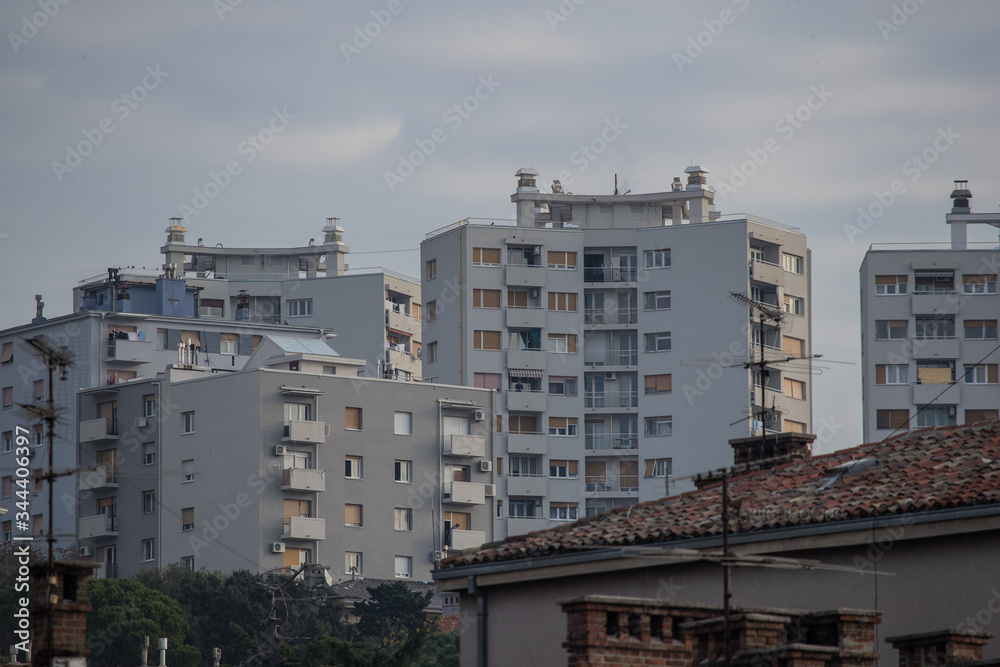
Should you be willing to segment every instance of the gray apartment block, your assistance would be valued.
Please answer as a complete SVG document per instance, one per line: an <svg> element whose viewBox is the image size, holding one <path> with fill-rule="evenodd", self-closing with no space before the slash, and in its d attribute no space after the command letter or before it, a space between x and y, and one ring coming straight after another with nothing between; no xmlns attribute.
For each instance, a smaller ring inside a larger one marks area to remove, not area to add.
<svg viewBox="0 0 1000 667"><path fill-rule="evenodd" d="M974 223L1000 227L1000 213L971 213L969 200L972 196L965 181L956 181L951 197L955 203L946 218L951 237L950 243L873 243L863 261L860 272L863 378L864 441L877 441L896 432L917 428L997 419L1000 406L1000 386L998 382L997 323L1000 305L997 294L997 275L1000 271L1000 247L994 242L968 242L967 226Z"/></svg>
<svg viewBox="0 0 1000 667"><path fill-rule="evenodd" d="M551 195L538 191L533 170L519 170L517 191L511 198L517 209L516 221L468 219L429 233L421 248L424 327L424 376L437 381L495 388L500 396L502 419L497 422L499 534L517 534L692 487L690 475L733 463L727 440L767 431L811 431L811 261L804 234L798 228L749 216L722 217L713 207L714 196L700 167L691 167L686 187L677 178L666 192L635 195L571 195L554 182ZM769 319L763 333L765 358L775 362L767 376L764 403L757 373L743 364L758 357L759 309L784 315L779 328ZM759 303L756 310L730 296L733 291Z"/></svg>
<svg viewBox="0 0 1000 667"><path fill-rule="evenodd" d="M495 539L492 501L496 491L492 469L495 392L484 389L357 377L364 361L340 357L322 341L267 336L243 370L222 375L194 365L175 365L156 378L81 391L79 413L79 466L92 470L80 479L79 540L91 558L106 564L103 576L127 576L145 568L180 562L194 568L228 571L244 568L262 572L311 562L327 566L333 581L362 577L430 580L430 568L450 550L476 546ZM115 415L117 431L107 415Z"/></svg>
<svg viewBox="0 0 1000 667"><path fill-rule="evenodd" d="M320 327L337 335L335 345L339 353L366 361L366 375L406 380L421 380L419 282L414 278L386 269L368 269L350 273L346 260L350 249L343 243L343 229L333 217L322 230L323 238L319 245L312 238L306 246L285 248L205 246L199 238L194 246L186 242L187 230L178 218L166 229L167 243L160 248L164 260L162 269L111 268L108 275L87 279L74 290L74 309L165 314L219 321Z"/></svg>

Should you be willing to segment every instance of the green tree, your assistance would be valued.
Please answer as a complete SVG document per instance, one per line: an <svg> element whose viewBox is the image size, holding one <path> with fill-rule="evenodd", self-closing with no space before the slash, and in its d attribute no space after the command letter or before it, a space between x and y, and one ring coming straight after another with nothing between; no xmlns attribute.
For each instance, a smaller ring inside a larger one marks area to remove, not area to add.
<svg viewBox="0 0 1000 667"><path fill-rule="evenodd" d="M364 640L375 640L381 642L389 637L395 644L400 645L428 624L425 609L433 594L429 591L423 594L411 591L401 580L381 584L369 590L370 602L358 602L355 606L355 614L358 618L357 629L359 637Z"/></svg>
<svg viewBox="0 0 1000 667"><path fill-rule="evenodd" d="M414 667L459 667L459 652L460 630L455 630L435 632L429 635L426 643Z"/></svg>

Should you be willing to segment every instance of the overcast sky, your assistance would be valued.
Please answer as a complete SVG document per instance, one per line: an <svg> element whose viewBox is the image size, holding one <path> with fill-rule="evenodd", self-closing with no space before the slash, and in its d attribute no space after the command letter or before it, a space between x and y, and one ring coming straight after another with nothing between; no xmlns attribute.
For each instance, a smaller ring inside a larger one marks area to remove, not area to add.
<svg viewBox="0 0 1000 667"><path fill-rule="evenodd" d="M111 266L158 266L169 217L185 217L189 242L246 246L303 245L320 234L326 216L340 216L353 267L384 266L416 275L419 243L426 232L466 217L513 218L514 171L523 166L538 169L540 187L559 177L575 194L611 193L617 172L622 191L661 192L692 163L704 165L723 213L747 212L803 228L813 252L814 352L856 365L833 365L814 381L815 425L834 425L822 451L857 444L861 439L858 268L871 242L947 241L946 213L953 179L969 179L974 212L999 206L997 111L1000 107L1000 4L993 0L787 2L778 0L465 2L270 2L243 0L114 3L97 0L3 0L0 91L3 109L0 196L0 328L22 324L34 316L34 293L44 294L48 317L69 312L72 285ZM877 193L892 188L902 194L880 211ZM859 206L877 214L859 226ZM974 239L995 240L996 231L980 231Z"/></svg>

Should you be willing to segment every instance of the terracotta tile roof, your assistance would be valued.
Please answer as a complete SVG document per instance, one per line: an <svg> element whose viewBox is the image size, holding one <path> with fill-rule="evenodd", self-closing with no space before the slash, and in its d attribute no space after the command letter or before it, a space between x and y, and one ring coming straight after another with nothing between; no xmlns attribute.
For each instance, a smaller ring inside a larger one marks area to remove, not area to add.
<svg viewBox="0 0 1000 667"><path fill-rule="evenodd" d="M743 477L730 478L729 493L732 514L730 535L791 526L804 526L862 518L1000 503L1000 422L985 422L970 426L941 427L913 432L881 444L870 444L783 465ZM443 560L441 568L514 560L579 551L597 546L625 546L660 543L721 534L721 484L702 489L607 512L558 527L517 536L466 551ZM870 467L856 466L855 470L830 483L839 466L866 458L876 460Z"/></svg>

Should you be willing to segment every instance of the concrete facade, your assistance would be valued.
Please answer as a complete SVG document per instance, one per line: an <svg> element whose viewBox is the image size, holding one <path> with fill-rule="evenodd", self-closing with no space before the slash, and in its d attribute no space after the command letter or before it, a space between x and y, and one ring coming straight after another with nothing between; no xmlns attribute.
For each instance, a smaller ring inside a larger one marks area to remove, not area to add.
<svg viewBox="0 0 1000 667"><path fill-rule="evenodd" d="M449 542L471 548L495 538L492 506L493 476L477 464L493 459L493 393L482 389L357 377L363 361L339 357L322 343L268 336L242 371L216 375L194 365L175 366L158 378L83 391L80 395L80 466L93 471L81 477L79 539L93 559L106 563L104 576L128 576L141 569L182 562L193 568L228 571L244 568L261 572L310 562L328 566L332 581L363 577L430 580L430 570ZM111 402L121 428L117 435L105 434L103 415Z"/></svg>
<svg viewBox="0 0 1000 667"><path fill-rule="evenodd" d="M995 351L1000 298L997 294L997 275L1000 271L1000 250L995 243L972 243L966 240L967 224L1000 225L1000 214L972 214L968 203L971 196L964 181L958 181L951 196L955 204L946 220L952 231L950 243L874 243L864 257L860 272L863 378L864 441L876 441L901 430L997 419L1000 408L1000 383Z"/></svg>
<svg viewBox="0 0 1000 667"><path fill-rule="evenodd" d="M780 334L769 323L764 334L766 358L807 357L811 352L810 252L800 229L747 216L723 219L713 208L714 192L705 185L705 171L692 166L686 187L677 178L668 192L634 195L565 195L556 181L551 195L538 191L533 170L519 170L515 221L466 220L429 233L421 247L424 326L424 375L438 381L497 389L504 420L497 424L500 535L514 535L691 488L690 475L732 463L728 440L757 433L764 414L757 377L742 365L757 357L758 317L729 295L733 291L786 311ZM772 367L766 396L767 430L812 431L810 364L803 360Z"/></svg>

